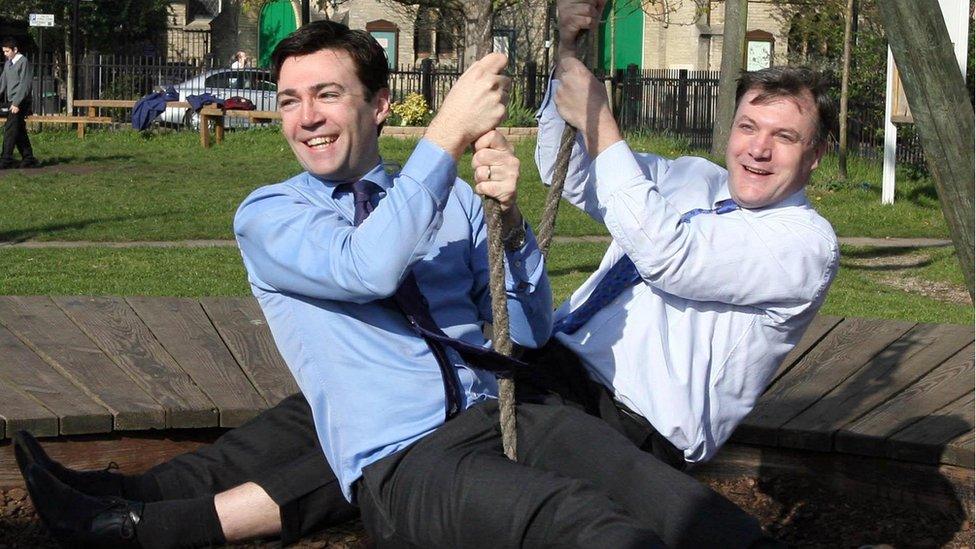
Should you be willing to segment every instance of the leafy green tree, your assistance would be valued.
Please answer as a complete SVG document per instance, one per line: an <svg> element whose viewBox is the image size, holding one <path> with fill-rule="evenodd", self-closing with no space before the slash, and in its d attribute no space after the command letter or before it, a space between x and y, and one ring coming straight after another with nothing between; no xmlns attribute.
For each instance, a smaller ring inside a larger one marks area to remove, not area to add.
<svg viewBox="0 0 976 549"><path fill-rule="evenodd" d="M79 44L85 49L116 53L128 53L134 44L152 42L164 34L169 6L168 0L94 0L79 2ZM45 30L45 46L62 53L69 48L73 2L64 0L0 0L0 16L12 19L26 20L29 13L49 13L55 15L56 26Z"/></svg>
<svg viewBox="0 0 976 549"><path fill-rule="evenodd" d="M82 51L87 49L113 53L133 53L131 48L135 45L153 41L164 34L169 7L168 0L90 0L79 2L78 44ZM54 77L65 83L69 114L73 107L75 73L73 59L78 52L73 52L73 2L64 0L0 0L0 16L16 20L26 20L29 13L46 13L54 15L56 27L45 29L45 51L52 52L55 66Z"/></svg>
<svg viewBox="0 0 976 549"><path fill-rule="evenodd" d="M878 0L858 0L854 34L852 39L848 107L855 125L859 123L874 125L883 120L884 100L886 85L887 41L877 6ZM826 72L836 78L839 84L843 61L846 0L823 0L815 3L797 3L783 2L779 4L779 16L789 28L789 44L788 59L791 64L805 64Z"/></svg>

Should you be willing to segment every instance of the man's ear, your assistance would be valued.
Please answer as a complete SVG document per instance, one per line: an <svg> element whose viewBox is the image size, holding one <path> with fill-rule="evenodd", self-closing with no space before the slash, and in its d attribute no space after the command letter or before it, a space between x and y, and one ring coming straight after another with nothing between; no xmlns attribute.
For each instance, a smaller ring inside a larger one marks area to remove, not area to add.
<svg viewBox="0 0 976 549"><path fill-rule="evenodd" d="M811 167L811 171L815 170L818 166L820 161L826 152L828 145L827 141L825 138L821 143L817 145L815 152L814 160Z"/></svg>
<svg viewBox="0 0 976 549"><path fill-rule="evenodd" d="M376 92L373 99L373 103L375 107L375 120L377 125L383 123L388 117L390 113L390 92L389 88L382 88Z"/></svg>

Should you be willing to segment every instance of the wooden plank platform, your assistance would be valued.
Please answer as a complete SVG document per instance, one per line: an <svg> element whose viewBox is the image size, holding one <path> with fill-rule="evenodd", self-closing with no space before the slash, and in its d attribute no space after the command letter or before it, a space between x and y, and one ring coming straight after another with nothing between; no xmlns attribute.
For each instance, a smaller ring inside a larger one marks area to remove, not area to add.
<svg viewBox="0 0 976 549"><path fill-rule="evenodd" d="M214 432L213 427L234 427L298 389L276 349L265 319L253 298L56 297L7 297L0 297L0 444L19 428L47 437L60 435L129 436L165 428L165 433ZM755 409L731 440L785 452L890 460L907 463L974 469L974 339L972 327L819 316L784 362Z"/></svg>

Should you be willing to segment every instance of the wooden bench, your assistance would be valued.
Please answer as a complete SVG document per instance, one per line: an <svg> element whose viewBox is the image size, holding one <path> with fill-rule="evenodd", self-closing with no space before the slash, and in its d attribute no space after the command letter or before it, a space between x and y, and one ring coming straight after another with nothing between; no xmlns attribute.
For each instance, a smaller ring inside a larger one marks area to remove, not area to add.
<svg viewBox="0 0 976 549"><path fill-rule="evenodd" d="M138 100L79 99L74 101L74 108L79 109L86 109L87 116L92 117L97 116L101 108L112 108L133 109ZM167 108L177 108L190 109L190 103L183 101L171 101L167 103Z"/></svg>
<svg viewBox="0 0 976 549"><path fill-rule="evenodd" d="M241 110L226 110L214 105L208 105L199 110L200 120L200 129L201 145L205 148L210 148L211 142L209 125L211 121L214 125L214 139L217 144L221 144L224 138L225 122L225 117L245 119L252 123L268 123L281 120L281 114L277 111Z"/></svg>
<svg viewBox="0 0 976 549"><path fill-rule="evenodd" d="M113 120L109 117L93 116L52 115L51 115L30 115L25 120L27 124L64 124L75 125L77 128L77 134L79 138L84 138L85 134L86 125L91 124L111 124ZM6 117L0 116L0 122L6 122Z"/></svg>
<svg viewBox="0 0 976 549"><path fill-rule="evenodd" d="M262 314L254 298L88 297L1 296L0 301L0 486L19 484L19 474L10 450L9 436L22 428L69 448L82 448L75 463L102 466L112 459L124 463L126 451L148 460L147 447L155 448L152 458L156 463L214 438L225 428L236 426L299 390L277 351ZM905 476L921 468L962 479L960 486L972 488L974 460L974 335L971 327L827 316L818 316L774 376L774 381L713 463L729 465L784 463L789 470L809 469L817 461L862 475L865 470L888 471L879 477ZM181 441L167 446L159 438Z"/></svg>

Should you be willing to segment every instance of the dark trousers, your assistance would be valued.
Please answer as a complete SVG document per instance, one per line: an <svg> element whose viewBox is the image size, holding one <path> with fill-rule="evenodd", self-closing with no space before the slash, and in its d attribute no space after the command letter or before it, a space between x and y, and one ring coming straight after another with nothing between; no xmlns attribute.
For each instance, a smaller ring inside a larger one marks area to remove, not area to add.
<svg viewBox="0 0 976 549"><path fill-rule="evenodd" d="M263 488L280 507L283 530L281 536L284 545L307 535L354 518L359 510L346 502L319 445L308 403L300 393L290 397L243 425L226 433L214 443L155 467L144 475L143 480L158 486L163 499L183 499L215 494L247 482L254 482ZM682 454L652 428L647 421L615 404L607 389L590 379L574 354L555 342L540 350L530 352L525 358L534 364L531 373L520 372L516 384L519 401L524 403L519 416L520 429L528 426L521 415L532 413L525 406L537 404L572 408L603 419L603 431L615 431L626 438L628 447L641 449L657 458L656 463L664 463L681 470L684 464ZM569 453L582 452L592 444L603 445L603 439L596 443L580 436ZM520 447L529 444L537 433L519 433ZM504 482L492 473L478 477L491 483Z"/></svg>
<svg viewBox="0 0 976 549"><path fill-rule="evenodd" d="M29 112L29 108L20 108L18 113L8 113L3 131L3 145L2 154L0 154L0 166L9 167L14 163L13 156L15 147L19 152L23 161L35 161L27 131L25 119Z"/></svg>
<svg viewBox="0 0 976 549"><path fill-rule="evenodd" d="M143 475L142 480L157 484L162 499L173 500L213 495L248 482L253 482L262 487L281 509L282 530L281 541L286 545L310 534L355 518L359 513L358 509L346 501L339 488L337 480L325 458L316 434L309 405L302 394L295 394L239 427L225 433L215 443L175 458L151 469Z"/></svg>
<svg viewBox="0 0 976 549"><path fill-rule="evenodd" d="M746 547L763 539L757 522L723 497L640 449L604 422L573 407L556 404L518 404L518 462L507 460L502 451L495 400L473 406L418 442L365 468L355 489L365 525L379 547L603 547L612 548L663 547Z"/></svg>

